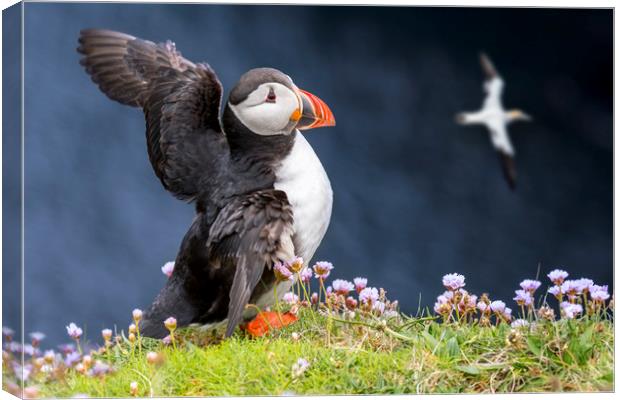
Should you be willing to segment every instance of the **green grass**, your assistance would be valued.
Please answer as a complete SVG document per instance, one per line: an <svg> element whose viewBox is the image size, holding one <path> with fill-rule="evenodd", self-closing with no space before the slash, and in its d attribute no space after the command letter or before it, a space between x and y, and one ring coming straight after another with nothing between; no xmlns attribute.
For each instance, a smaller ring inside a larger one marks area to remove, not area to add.
<svg viewBox="0 0 620 400"><path fill-rule="evenodd" d="M575 320L539 321L534 329L525 328L513 329L505 323L485 328L474 323L446 324L425 318L403 318L383 324L377 319L349 322L328 321L326 317L308 309L301 309L298 322L266 337L255 339L247 337L241 332L226 340L213 340L213 336L191 329L181 330L177 349L149 339L143 341L144 349L131 355L128 341L114 347L109 353L95 356L114 365L115 372L101 377L89 377L70 369L53 379L44 376L32 378L42 397L70 397L78 393L100 397L128 397L131 381L138 382L138 396L216 396L239 395L446 393L542 392L557 391L613 391L613 323L608 319L601 320L595 316ZM292 367L299 357L309 361L310 367L299 377L293 378ZM145 353L151 350L159 352L164 361L158 366L147 363ZM293 332L299 333L299 339L293 340Z"/></svg>

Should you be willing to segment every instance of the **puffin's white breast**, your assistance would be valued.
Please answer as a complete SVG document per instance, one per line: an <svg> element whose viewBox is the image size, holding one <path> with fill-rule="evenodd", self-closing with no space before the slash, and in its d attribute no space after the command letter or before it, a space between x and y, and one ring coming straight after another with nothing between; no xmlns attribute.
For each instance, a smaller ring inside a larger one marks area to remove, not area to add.
<svg viewBox="0 0 620 400"><path fill-rule="evenodd" d="M296 255L302 257L306 263L309 263L320 243L328 227L331 216L333 195L329 179L320 161L310 145L306 140L303 135L297 132L292 150L276 170L276 179L274 187L285 192L293 209L294 229L295 233L293 239Z"/></svg>

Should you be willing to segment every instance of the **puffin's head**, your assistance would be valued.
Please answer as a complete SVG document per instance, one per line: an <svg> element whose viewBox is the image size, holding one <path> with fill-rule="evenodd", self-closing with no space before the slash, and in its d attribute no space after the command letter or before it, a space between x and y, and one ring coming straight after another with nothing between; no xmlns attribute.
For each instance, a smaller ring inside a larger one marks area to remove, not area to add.
<svg viewBox="0 0 620 400"><path fill-rule="evenodd" d="M246 72L232 90L229 96L227 106L232 112L238 121L255 134L264 136L289 135L296 129L302 130L326 126L335 126L335 120L331 111L323 101L310 93L296 87L289 76L275 69L269 68L257 68Z"/></svg>

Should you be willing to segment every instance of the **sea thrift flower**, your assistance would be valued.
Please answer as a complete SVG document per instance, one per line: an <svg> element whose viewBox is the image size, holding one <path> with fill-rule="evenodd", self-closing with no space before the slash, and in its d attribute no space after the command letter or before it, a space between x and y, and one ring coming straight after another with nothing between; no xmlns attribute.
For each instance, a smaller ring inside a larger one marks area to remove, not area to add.
<svg viewBox="0 0 620 400"><path fill-rule="evenodd" d="M511 323L511 327L514 328L527 327L530 325L528 321L523 319L516 319Z"/></svg>
<svg viewBox="0 0 620 400"><path fill-rule="evenodd" d="M137 331L136 325L134 324L130 324L128 328L128 332L131 333L135 334Z"/></svg>
<svg viewBox="0 0 620 400"><path fill-rule="evenodd" d="M581 293L588 293L589 289L594 283L591 279L585 278L581 278L577 280L576 279L576 284L579 288Z"/></svg>
<svg viewBox="0 0 620 400"><path fill-rule="evenodd" d="M164 273L167 277L171 277L172 274L175 266L175 262L173 261L172 261L165 263L161 268L162 273Z"/></svg>
<svg viewBox="0 0 620 400"><path fill-rule="evenodd" d="M564 316L569 319L572 319L579 314L583 313L583 309L581 305L567 302L562 302L560 305L561 311Z"/></svg>
<svg viewBox="0 0 620 400"><path fill-rule="evenodd" d="M311 296L311 303L313 304L317 304L318 302L318 294L315 292L313 292Z"/></svg>
<svg viewBox="0 0 620 400"><path fill-rule="evenodd" d="M348 309L349 308L351 310L355 309L357 307L358 303L356 299L350 296L348 298L347 296L345 303Z"/></svg>
<svg viewBox="0 0 620 400"><path fill-rule="evenodd" d="M378 291L376 288L372 287L368 287L364 289L359 293L359 299L362 304L371 304L377 301L379 297Z"/></svg>
<svg viewBox="0 0 620 400"><path fill-rule="evenodd" d="M112 336L112 331L109 329L103 329L101 332L103 338L105 342L109 342L111 340Z"/></svg>
<svg viewBox="0 0 620 400"><path fill-rule="evenodd" d="M142 318L143 313L142 310L138 309L134 309L132 312L132 317L137 327L139 323L139 322Z"/></svg>
<svg viewBox="0 0 620 400"><path fill-rule="evenodd" d="M600 291L590 292L590 298L596 302L603 302L610 298L609 292L601 290Z"/></svg>
<svg viewBox="0 0 620 400"><path fill-rule="evenodd" d="M441 295L437 297L437 300L434 306L434 311L438 314L442 315L449 314L452 310L452 306L450 303L448 298L442 295Z"/></svg>
<svg viewBox="0 0 620 400"><path fill-rule="evenodd" d="M304 268L303 268L299 274L300 278L301 278L302 282L306 283L310 283L309 282L312 276L312 271L310 268L306 267Z"/></svg>
<svg viewBox="0 0 620 400"><path fill-rule="evenodd" d="M138 393L138 384L136 381L132 381L130 384L130 395L136 397Z"/></svg>
<svg viewBox="0 0 620 400"><path fill-rule="evenodd" d="M442 280L443 284L446 288L446 289L454 291L461 288L465 286L465 276L455 273L451 274L447 274L443 276Z"/></svg>
<svg viewBox="0 0 620 400"><path fill-rule="evenodd" d="M540 281L527 279L525 280L524 280L520 283L520 287L525 291L532 293L533 293L540 287L541 283Z"/></svg>
<svg viewBox="0 0 620 400"><path fill-rule="evenodd" d="M366 288L367 284L367 279L365 278L360 277L356 277L354 280L355 289L358 294L364 289Z"/></svg>
<svg viewBox="0 0 620 400"><path fill-rule="evenodd" d="M593 284L591 286L590 284L589 291L590 293L593 292L601 291L608 292L608 285L603 285L601 286Z"/></svg>
<svg viewBox="0 0 620 400"><path fill-rule="evenodd" d="M508 321L510 321L512 318L512 311L510 308L506 307L505 306L503 313L502 311L502 316Z"/></svg>
<svg viewBox="0 0 620 400"><path fill-rule="evenodd" d="M291 305L294 304L298 303L299 299L299 297L295 294L292 292L288 292L283 295L282 300L286 303Z"/></svg>
<svg viewBox="0 0 620 400"><path fill-rule="evenodd" d="M293 364L292 369L292 374L293 378L297 378L303 375L305 371L309 368L310 364L307 360L303 358L299 358L295 364Z"/></svg>
<svg viewBox="0 0 620 400"><path fill-rule="evenodd" d="M170 345L171 343L171 339L170 335L168 335L162 339L162 342L166 345Z"/></svg>
<svg viewBox="0 0 620 400"><path fill-rule="evenodd" d="M494 313L502 314L504 311L506 307L505 308L505 303L502 301L497 300L490 303L490 307L491 311L496 312Z"/></svg>
<svg viewBox="0 0 620 400"><path fill-rule="evenodd" d="M354 289L354 284L348 281L340 279L337 279L332 282L332 286L335 291L339 294L346 295L351 291Z"/></svg>
<svg viewBox="0 0 620 400"><path fill-rule="evenodd" d="M72 322L67 326L66 327L68 335L75 340L78 340L81 336L83 332L81 328L79 328L76 324Z"/></svg>
<svg viewBox="0 0 620 400"><path fill-rule="evenodd" d="M46 335L41 332L33 332L29 334L30 337L32 342L32 346L37 347L38 347L40 343L46 336Z"/></svg>
<svg viewBox="0 0 620 400"><path fill-rule="evenodd" d="M10 342L11 341L15 331L10 328L6 327L2 327L2 333L7 341L8 342Z"/></svg>
<svg viewBox="0 0 620 400"><path fill-rule="evenodd" d="M136 339L136 335L133 333L129 333L128 338L128 339L132 344L134 343Z"/></svg>
<svg viewBox="0 0 620 400"><path fill-rule="evenodd" d="M326 294L328 298L333 292L333 289L331 285L326 288Z"/></svg>
<svg viewBox="0 0 620 400"><path fill-rule="evenodd" d="M292 281L294 280L294 276L292 272L282 263L279 262L274 265L274 271L276 278L277 281L279 282L288 280Z"/></svg>
<svg viewBox="0 0 620 400"><path fill-rule="evenodd" d="M165 327L171 332L175 330L177 326L177 320L173 317L168 317L164 322Z"/></svg>
<svg viewBox="0 0 620 400"><path fill-rule="evenodd" d="M331 269L332 271L334 267L333 267L332 263L325 261L318 261L313 267L313 269L315 273L315 278L324 280L330 275Z"/></svg>
<svg viewBox="0 0 620 400"><path fill-rule="evenodd" d="M304 265L303 258L299 257L297 257L292 260L288 262L288 269L294 273L297 273L301 271Z"/></svg>
<svg viewBox="0 0 620 400"><path fill-rule="evenodd" d="M518 305L523 306L528 306L532 305L534 299L533 298L531 293L532 292L524 290L516 290L515 292L516 296L512 299L516 301Z"/></svg>
<svg viewBox="0 0 620 400"><path fill-rule="evenodd" d="M550 280L556 285L561 285L568 276L569 275L566 271L558 269L556 269L552 271L547 275Z"/></svg>
<svg viewBox="0 0 620 400"><path fill-rule="evenodd" d="M548 293L549 293L556 297L558 300L561 299L561 298L563 294L561 286L554 286L548 289Z"/></svg>
<svg viewBox="0 0 620 400"><path fill-rule="evenodd" d="M483 313L487 313L490 309L489 305L482 301L479 301L477 304L477 308Z"/></svg>

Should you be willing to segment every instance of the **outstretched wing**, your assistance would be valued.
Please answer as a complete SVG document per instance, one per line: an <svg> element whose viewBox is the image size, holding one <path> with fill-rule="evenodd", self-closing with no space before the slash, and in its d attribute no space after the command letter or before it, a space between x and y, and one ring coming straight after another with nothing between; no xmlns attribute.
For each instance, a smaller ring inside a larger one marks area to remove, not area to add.
<svg viewBox="0 0 620 400"><path fill-rule="evenodd" d="M78 52L84 55L80 62L96 84L111 99L127 105L144 108L147 125L147 149L152 166L165 188L181 199L192 199L198 194L202 177L218 168L227 145L219 123L219 112L222 95L222 87L214 71L206 64L196 64L182 57L171 41L158 44L115 31L90 29L81 31Z"/></svg>
<svg viewBox="0 0 620 400"><path fill-rule="evenodd" d="M480 56L481 65L486 78L483 86L487 96L484 101L483 108L494 107L501 107L501 99L504 83L501 77L500 77L491 61L485 53L481 53Z"/></svg>
<svg viewBox="0 0 620 400"><path fill-rule="evenodd" d="M511 189L515 189L517 176L514 158L515 152L504 124L500 122L488 125L491 135L490 135L493 146L498 154L504 176Z"/></svg>
<svg viewBox="0 0 620 400"><path fill-rule="evenodd" d="M513 156L509 154L505 153L501 151L498 151L498 154L504 176L510 188L510 189L514 190L516 187L516 183L517 175L516 168Z"/></svg>
<svg viewBox="0 0 620 400"><path fill-rule="evenodd" d="M235 265L236 269L230 295L226 336L230 336L241 320L243 312L266 267L270 269L275 261L291 259L294 254L292 241L293 229L293 218L292 209L284 192L276 190L264 190L249 194L230 203L221 211L210 229L208 244L211 260L227 264L231 263Z"/></svg>

